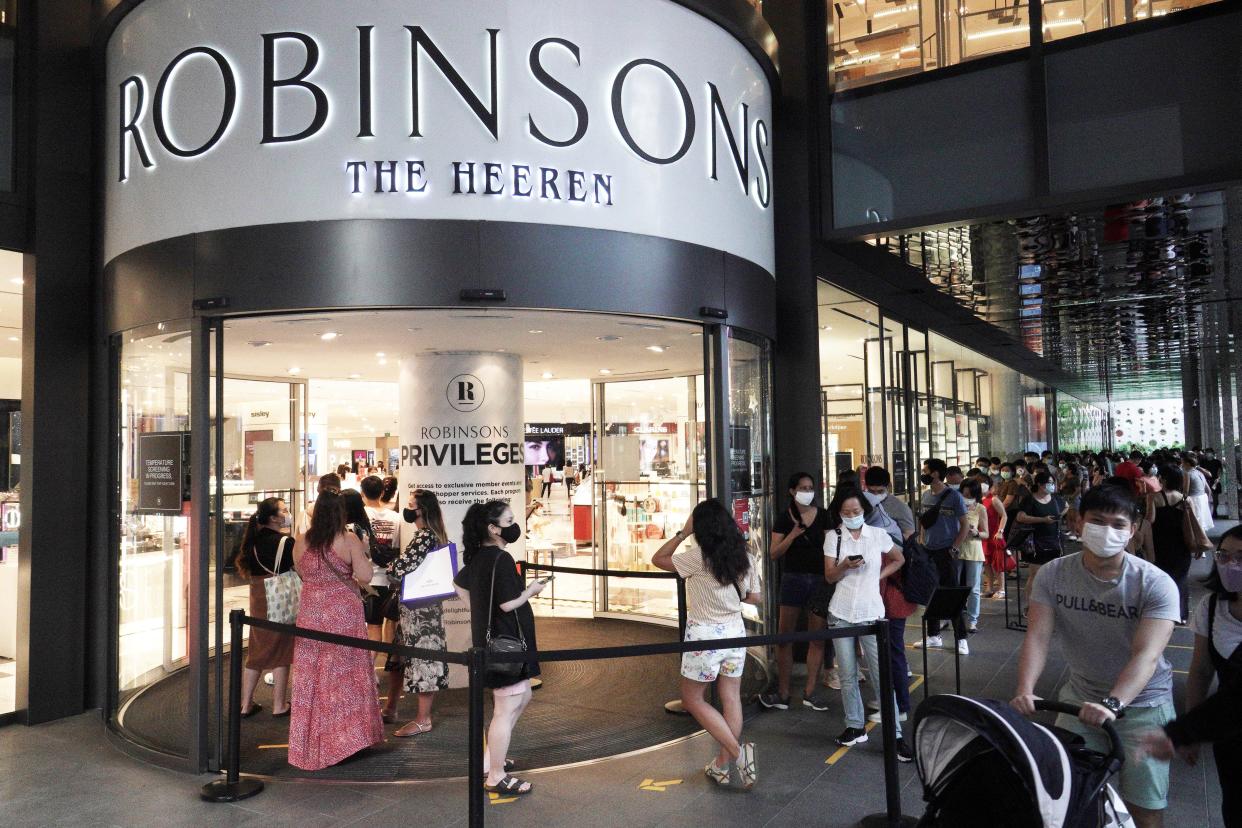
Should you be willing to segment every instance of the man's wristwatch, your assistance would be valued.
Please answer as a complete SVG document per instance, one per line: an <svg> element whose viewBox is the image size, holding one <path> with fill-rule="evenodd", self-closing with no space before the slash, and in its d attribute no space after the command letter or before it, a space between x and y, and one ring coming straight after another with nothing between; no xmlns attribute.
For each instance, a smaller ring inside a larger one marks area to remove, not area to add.
<svg viewBox="0 0 1242 828"><path fill-rule="evenodd" d="M1115 717L1119 719L1123 717L1127 706L1118 699L1112 695L1101 700L1099 703L1113 713Z"/></svg>

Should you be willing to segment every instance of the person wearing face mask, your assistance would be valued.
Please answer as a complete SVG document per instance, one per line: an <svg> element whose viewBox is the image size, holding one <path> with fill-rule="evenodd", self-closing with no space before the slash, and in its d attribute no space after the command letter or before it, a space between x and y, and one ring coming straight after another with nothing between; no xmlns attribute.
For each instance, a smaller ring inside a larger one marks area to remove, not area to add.
<svg viewBox="0 0 1242 828"><path fill-rule="evenodd" d="M960 494L945 483L949 470L944 461L937 457L924 461L920 482L929 488L922 494L919 521L923 530L923 542L930 558L936 566L940 586L963 586L960 550L969 535L969 525L966 518L966 507ZM964 612L952 620L959 655L969 655ZM926 646L936 648L945 647L940 631L940 621L929 626ZM922 639L915 646L923 646Z"/></svg>
<svg viewBox="0 0 1242 828"><path fill-rule="evenodd" d="M988 527L987 535L982 541L985 559L983 597L1005 599L1005 573L1016 567L1016 561L1007 548L1005 533L1008 517L1001 498L997 496L997 490L989 487L987 483L981 480L980 484L983 495L981 502L987 515Z"/></svg>
<svg viewBox="0 0 1242 828"><path fill-rule="evenodd" d="M905 502L893 496L889 490L891 479L889 472L882 466L869 466L864 477L865 489L863 493L872 506L882 508L897 524L903 541L914 535L917 529L913 512Z"/></svg>
<svg viewBox="0 0 1242 828"><path fill-rule="evenodd" d="M985 559L983 542L991 536L988 511L982 503L982 485L973 477L964 481L960 490L965 504L969 533L960 550L960 559L963 570L963 580L971 590L966 607L968 635L977 633L981 607L981 578Z"/></svg>
<svg viewBox="0 0 1242 828"><path fill-rule="evenodd" d="M815 480L809 473L799 472L790 477L788 490L791 501L787 509L773 520L770 555L774 561L783 561L779 597L779 633L795 632L801 615L806 609L807 629L812 632L823 628L826 620L811 609L827 590L822 573L822 545L829 513L815 504L816 488ZM793 661L793 644L777 645L777 688L761 695L759 701L766 709L787 710L790 703L790 679ZM816 693L816 682L825 654L825 641L809 641L806 662L807 674L802 705L821 711L827 709L827 700ZM830 662L828 678L835 680Z"/></svg>
<svg viewBox="0 0 1242 828"><path fill-rule="evenodd" d="M949 466L946 471L945 481L949 488L959 492L964 478L962 470L959 466Z"/></svg>
<svg viewBox="0 0 1242 828"><path fill-rule="evenodd" d="M1242 826L1242 730L1242 527L1233 527L1223 535L1215 554L1214 566L1204 583L1209 593L1199 601L1189 623L1196 636L1186 684L1186 713L1160 730L1152 730L1142 740L1147 753L1162 759L1171 759L1175 752L1192 766L1198 764L1200 744L1211 742L1221 791L1223 824L1228 828ZM1217 693L1209 697L1208 693L1214 676L1219 682Z"/></svg>
<svg viewBox="0 0 1242 828"><path fill-rule="evenodd" d="M1033 489L1029 497L1019 505L1015 521L1029 528L1031 532L1024 558L1032 567L1038 567L1062 555L1062 548L1059 522L1068 510L1068 505L1056 495L1057 486L1047 471L1040 471L1033 479Z"/></svg>
<svg viewBox="0 0 1242 828"><path fill-rule="evenodd" d="M1151 522L1152 544L1155 555L1154 563L1173 579L1178 588L1180 613L1178 623L1183 623L1188 616L1189 604L1189 591L1187 580L1194 555L1187 544L1184 529L1186 520L1194 517L1186 514L1190 508L1183 493L1184 477L1180 468L1173 463L1162 467L1159 473L1162 491L1147 498L1148 516Z"/></svg>
<svg viewBox="0 0 1242 828"><path fill-rule="evenodd" d="M905 560L902 549L886 531L866 524L866 517L873 507L857 489L839 489L828 511L836 515L841 524L826 536L824 543L824 578L836 586L829 607L829 623L834 627L870 623L886 615L881 590L881 580L899 572ZM833 642L841 678L845 728L835 741L843 747L868 741L864 718L865 710L859 684L859 667L854 638L836 638ZM879 655L875 635L858 638L871 676L879 677ZM896 722L898 760L905 762L913 761L912 751L902 738L900 722ZM878 680L870 684L879 708Z"/></svg>
<svg viewBox="0 0 1242 828"><path fill-rule="evenodd" d="M1160 828L1169 785L1169 762L1139 754L1140 740L1147 731L1162 727L1173 719L1172 668L1163 655L1179 617L1176 585L1155 566L1125 552L1140 511L1130 491L1121 486L1101 485L1084 495L1081 504L1082 551L1050 561L1033 576L1028 624L1019 659L1017 687L1011 705L1026 716L1034 713L1035 687L1045 667L1052 638L1056 635L1068 665L1068 680L1057 693L1058 700L1082 707L1077 719L1059 715L1056 725L1081 735L1091 749L1107 752L1105 737L1097 728L1105 721L1112 721L1126 750L1119 791L1138 828Z"/></svg>
<svg viewBox="0 0 1242 828"><path fill-rule="evenodd" d="M293 542L288 534L292 521L284 500L272 496L260 502L248 522L234 562L237 571L250 579L249 613L252 617L267 618L267 609L265 582L267 578L287 572L294 567ZM288 716L290 708L287 699L289 669L293 659L295 640L289 635L251 627L239 708L243 718L252 716L263 708L252 700L261 675L269 670L273 673L272 696L272 715L276 718Z"/></svg>
<svg viewBox="0 0 1242 828"><path fill-rule="evenodd" d="M508 504L502 500L471 504L462 522L463 565L453 580L457 593L470 607L473 646L483 648L491 637L506 636L522 640L528 653L537 653L536 630L530 599L542 592L547 581L536 579L527 586L516 568L516 562L505 546L521 538L521 528ZM506 758L513 731L532 696L530 680L541 673L538 661L529 661L517 677L489 672L485 681L493 696L493 714L487 730L486 789L506 797L528 795L533 789L533 784L508 774L512 762Z"/></svg>

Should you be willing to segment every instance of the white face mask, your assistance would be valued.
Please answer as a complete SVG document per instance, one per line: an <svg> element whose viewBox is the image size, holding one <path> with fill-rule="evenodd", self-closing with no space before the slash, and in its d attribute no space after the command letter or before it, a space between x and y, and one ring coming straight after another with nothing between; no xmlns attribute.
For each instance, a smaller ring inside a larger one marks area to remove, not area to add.
<svg viewBox="0 0 1242 828"><path fill-rule="evenodd" d="M1111 558L1123 552L1130 537L1129 531L1091 523L1084 523L1081 535L1083 545L1098 557L1105 558Z"/></svg>
<svg viewBox="0 0 1242 828"><path fill-rule="evenodd" d="M1045 490L1050 494L1056 493L1057 487L1054 482L1050 482L1044 485Z"/></svg>
<svg viewBox="0 0 1242 828"><path fill-rule="evenodd" d="M815 493L812 491L799 491L795 493L795 499L797 503L803 506L809 506L814 501Z"/></svg>
<svg viewBox="0 0 1242 828"><path fill-rule="evenodd" d="M843 525L849 530L854 531L861 529L865 523L865 515L858 515L856 516L848 517L842 516Z"/></svg>
<svg viewBox="0 0 1242 828"><path fill-rule="evenodd" d="M871 504L873 506L879 505L886 497L886 493L876 494L870 491L864 491L864 495Z"/></svg>
<svg viewBox="0 0 1242 828"><path fill-rule="evenodd" d="M956 491L960 489L960 483L950 483L947 484L949 488Z"/></svg>
<svg viewBox="0 0 1242 828"><path fill-rule="evenodd" d="M985 495L990 491L990 485L985 483L981 484L982 493Z"/></svg>
<svg viewBox="0 0 1242 828"><path fill-rule="evenodd" d="M969 498L963 498L965 506L968 508L972 507L976 504L976 500Z"/></svg>

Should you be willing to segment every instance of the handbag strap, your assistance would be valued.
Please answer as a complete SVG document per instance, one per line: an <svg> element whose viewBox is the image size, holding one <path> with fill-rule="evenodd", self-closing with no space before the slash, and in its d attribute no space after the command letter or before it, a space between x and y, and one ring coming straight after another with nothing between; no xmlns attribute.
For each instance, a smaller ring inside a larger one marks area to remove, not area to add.
<svg viewBox="0 0 1242 828"><path fill-rule="evenodd" d="M262 562L257 553L257 547L252 547L254 554L254 559L258 562L260 567L270 575L273 576L279 575L285 547L285 543L290 539L288 535L283 535L278 543L278 549L275 561L275 570L268 569Z"/></svg>
<svg viewBox="0 0 1242 828"><path fill-rule="evenodd" d="M490 643L492 636L492 629L493 613L495 605L495 584L496 572L499 561L499 554L494 563L491 578L491 584L489 594L488 620L485 635L485 641ZM520 618L515 618L519 638L525 646L526 644Z"/></svg>

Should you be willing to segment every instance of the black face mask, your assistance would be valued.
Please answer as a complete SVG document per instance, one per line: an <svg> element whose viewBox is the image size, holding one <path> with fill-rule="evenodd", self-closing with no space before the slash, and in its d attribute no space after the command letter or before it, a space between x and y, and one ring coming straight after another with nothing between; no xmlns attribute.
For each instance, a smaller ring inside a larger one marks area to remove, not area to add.
<svg viewBox="0 0 1242 828"><path fill-rule="evenodd" d="M928 474L922 474L919 479L921 484L926 485L931 485L933 481L932 475Z"/></svg>
<svg viewBox="0 0 1242 828"><path fill-rule="evenodd" d="M500 527L500 538L507 544L515 543L521 536L521 529L518 524L514 523L508 526Z"/></svg>
<svg viewBox="0 0 1242 828"><path fill-rule="evenodd" d="M418 514L418 509L405 508L403 511L403 517L405 522L412 523L416 521Z"/></svg>

